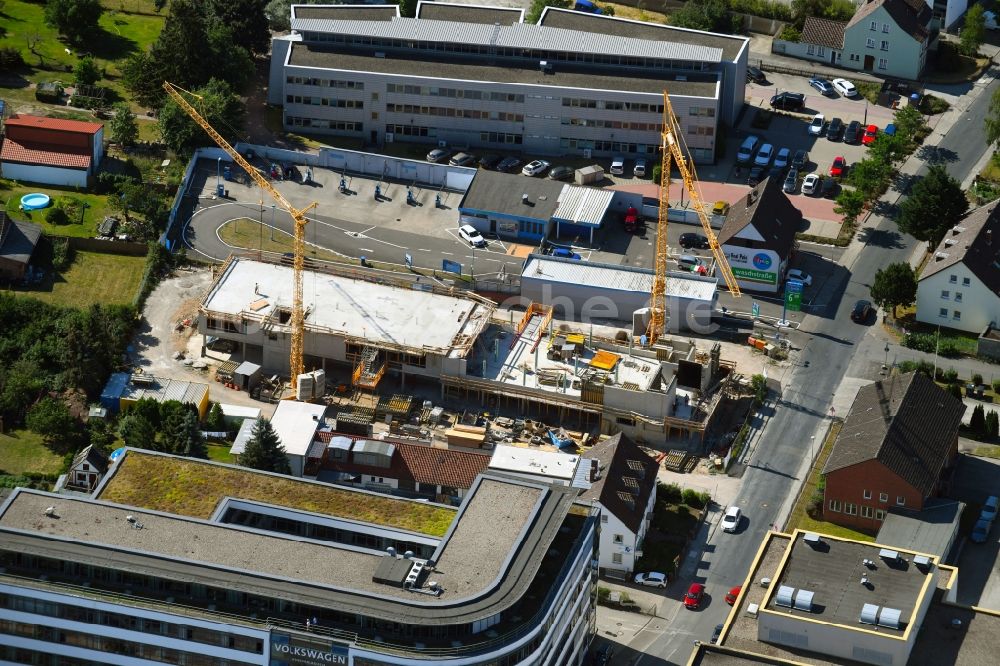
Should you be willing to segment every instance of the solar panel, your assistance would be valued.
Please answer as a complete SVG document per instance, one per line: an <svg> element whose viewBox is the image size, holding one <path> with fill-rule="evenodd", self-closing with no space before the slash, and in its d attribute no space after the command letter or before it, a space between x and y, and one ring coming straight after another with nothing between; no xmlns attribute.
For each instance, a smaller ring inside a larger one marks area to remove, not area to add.
<svg viewBox="0 0 1000 666"><path fill-rule="evenodd" d="M878 624L887 628L898 629L900 628L900 621L901 611L897 609L885 607L879 612Z"/></svg>
<svg viewBox="0 0 1000 666"><path fill-rule="evenodd" d="M878 614L880 607L875 604L867 603L863 605L860 616L860 623L872 625L876 625Z"/></svg>
<svg viewBox="0 0 1000 666"><path fill-rule="evenodd" d="M795 590L795 588L787 586L780 586L777 592L775 604L779 606L789 607L793 607L793 597Z"/></svg>
<svg viewBox="0 0 1000 666"><path fill-rule="evenodd" d="M795 596L794 603L794 608L805 611L810 612L812 611L812 604L814 592L809 590L799 589Z"/></svg>

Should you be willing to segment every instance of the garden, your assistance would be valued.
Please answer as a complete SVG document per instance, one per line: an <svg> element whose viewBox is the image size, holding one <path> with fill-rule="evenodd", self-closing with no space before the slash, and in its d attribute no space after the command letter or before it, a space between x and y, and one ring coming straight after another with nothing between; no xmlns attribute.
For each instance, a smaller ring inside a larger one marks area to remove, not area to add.
<svg viewBox="0 0 1000 666"><path fill-rule="evenodd" d="M636 571L658 571L673 577L682 554L687 544L694 536L701 523L704 511L711 500L710 494L682 488L676 484L666 484L658 482L652 521L642 546L643 555L636 563Z"/></svg>

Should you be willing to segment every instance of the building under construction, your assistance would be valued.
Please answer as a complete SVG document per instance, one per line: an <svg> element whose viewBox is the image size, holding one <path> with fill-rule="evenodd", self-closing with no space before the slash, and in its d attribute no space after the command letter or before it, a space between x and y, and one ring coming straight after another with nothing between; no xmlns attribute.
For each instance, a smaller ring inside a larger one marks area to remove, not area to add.
<svg viewBox="0 0 1000 666"><path fill-rule="evenodd" d="M440 383L442 399L467 400L497 412L529 413L538 411L608 433L622 431L641 440L662 441L666 435L703 437L730 368L721 363L717 348L710 353L700 352L688 341L666 338L653 349L633 347L629 341L602 340L553 322L553 307L533 302L522 315L498 319L493 301L423 278L417 283L407 276L396 279L375 273L325 265L307 270L304 276L305 368L324 370L331 383L363 391L378 391L387 374L404 389L418 379ZM288 372L293 268L284 264L233 256L224 265L202 303L199 315L199 333L235 342L244 360L263 365L265 372Z"/></svg>

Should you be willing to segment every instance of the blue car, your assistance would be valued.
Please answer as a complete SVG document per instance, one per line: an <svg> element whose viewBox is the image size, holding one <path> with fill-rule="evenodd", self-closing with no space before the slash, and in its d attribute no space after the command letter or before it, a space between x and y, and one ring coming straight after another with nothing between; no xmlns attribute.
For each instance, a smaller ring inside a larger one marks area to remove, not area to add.
<svg viewBox="0 0 1000 666"><path fill-rule="evenodd" d="M580 260L583 258L578 254L567 248L559 248L555 248L552 253L552 256L555 257L565 258L575 260Z"/></svg>
<svg viewBox="0 0 1000 666"><path fill-rule="evenodd" d="M975 543L985 543L988 537L992 525L993 524L986 520L978 520L971 534L971 540Z"/></svg>

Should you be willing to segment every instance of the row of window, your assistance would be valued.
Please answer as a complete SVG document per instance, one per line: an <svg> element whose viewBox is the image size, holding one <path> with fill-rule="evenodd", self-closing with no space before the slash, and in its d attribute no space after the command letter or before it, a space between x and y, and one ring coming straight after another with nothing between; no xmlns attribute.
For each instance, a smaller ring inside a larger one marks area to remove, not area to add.
<svg viewBox="0 0 1000 666"><path fill-rule="evenodd" d="M663 105L659 105L643 103L601 100L582 98L562 98L562 107L593 109L602 109L644 113L653 113L662 114L664 109ZM702 115L693 113L690 115ZM714 114L714 109L710 109Z"/></svg>
<svg viewBox="0 0 1000 666"><path fill-rule="evenodd" d="M843 513L846 515L858 515L860 510L861 517L870 519L873 518L878 521L882 521L885 519L886 511L882 509L877 509L867 505L858 505L854 503L846 502L842 504L839 500L830 500L828 507L831 512Z"/></svg>
<svg viewBox="0 0 1000 666"><path fill-rule="evenodd" d="M944 300L951 300L951 292L948 290L941 290L941 298ZM963 292L954 292L954 302L962 302L963 298Z"/></svg>
<svg viewBox="0 0 1000 666"><path fill-rule="evenodd" d="M971 279L968 277L962 277L962 285L967 287L971 285ZM957 275L951 274L949 277L949 282L952 284L957 284Z"/></svg>
<svg viewBox="0 0 1000 666"><path fill-rule="evenodd" d="M949 316L949 312L948 308L939 308L939 318L943 318L947 319ZM951 319L955 321L961 321L961 311L955 310L951 312Z"/></svg>
<svg viewBox="0 0 1000 666"><path fill-rule="evenodd" d="M387 103L386 112L410 114L461 118L483 120L493 120L507 122L523 122L524 114L499 111L491 111L445 107L426 106L420 105Z"/></svg>
<svg viewBox="0 0 1000 666"><path fill-rule="evenodd" d="M624 142L618 142L610 140L603 140L564 137L559 140L561 148L581 151L586 150L634 154L656 154L660 147L655 144L643 144Z"/></svg>
<svg viewBox="0 0 1000 666"><path fill-rule="evenodd" d="M297 127L308 127L320 129L328 129L340 131L363 132L363 123L348 121L340 121L325 119L320 119L292 116L288 116L286 120L287 124Z"/></svg>
<svg viewBox="0 0 1000 666"><path fill-rule="evenodd" d="M879 501L882 503L889 503L889 494L881 491L879 494ZM863 493L863 499L869 500L872 499L872 491L864 488ZM905 506L905 496L896 496L896 505L901 506Z"/></svg>
<svg viewBox="0 0 1000 666"><path fill-rule="evenodd" d="M286 103L304 104L322 106L327 106L335 108L362 109L364 106L364 102L360 100L349 100L332 98L309 96L286 95Z"/></svg>
<svg viewBox="0 0 1000 666"><path fill-rule="evenodd" d="M878 31L878 22L873 19L870 23L870 30L874 31ZM882 23L882 33L889 33L890 28L888 23Z"/></svg>
<svg viewBox="0 0 1000 666"><path fill-rule="evenodd" d="M632 122L628 121L584 118L561 117L561 125L588 127L642 131L653 131L659 133L662 127L662 123Z"/></svg>
<svg viewBox="0 0 1000 666"><path fill-rule="evenodd" d="M886 58L879 58L877 66L879 70L886 70L888 67L888 62ZM861 55L853 53L849 55L849 60L852 62L860 63L861 59Z"/></svg>
<svg viewBox="0 0 1000 666"><path fill-rule="evenodd" d="M310 77L286 76L286 83L317 86L360 90L364 90L364 82L356 81L322 79Z"/></svg>
<svg viewBox="0 0 1000 666"><path fill-rule="evenodd" d="M874 49L876 45L876 40L872 38L868 38L866 41L866 48ZM885 51L889 50L889 40L881 40L880 45L880 50Z"/></svg>
<svg viewBox="0 0 1000 666"><path fill-rule="evenodd" d="M810 44L807 47L807 55L815 55L819 57L825 57L826 53L826 48L822 46L817 46Z"/></svg>
<svg viewBox="0 0 1000 666"><path fill-rule="evenodd" d="M435 86L425 86L406 84L390 84L386 86L387 93L458 98L490 101L495 102L524 103L525 99L523 94L484 91L469 89L463 89L443 88Z"/></svg>

